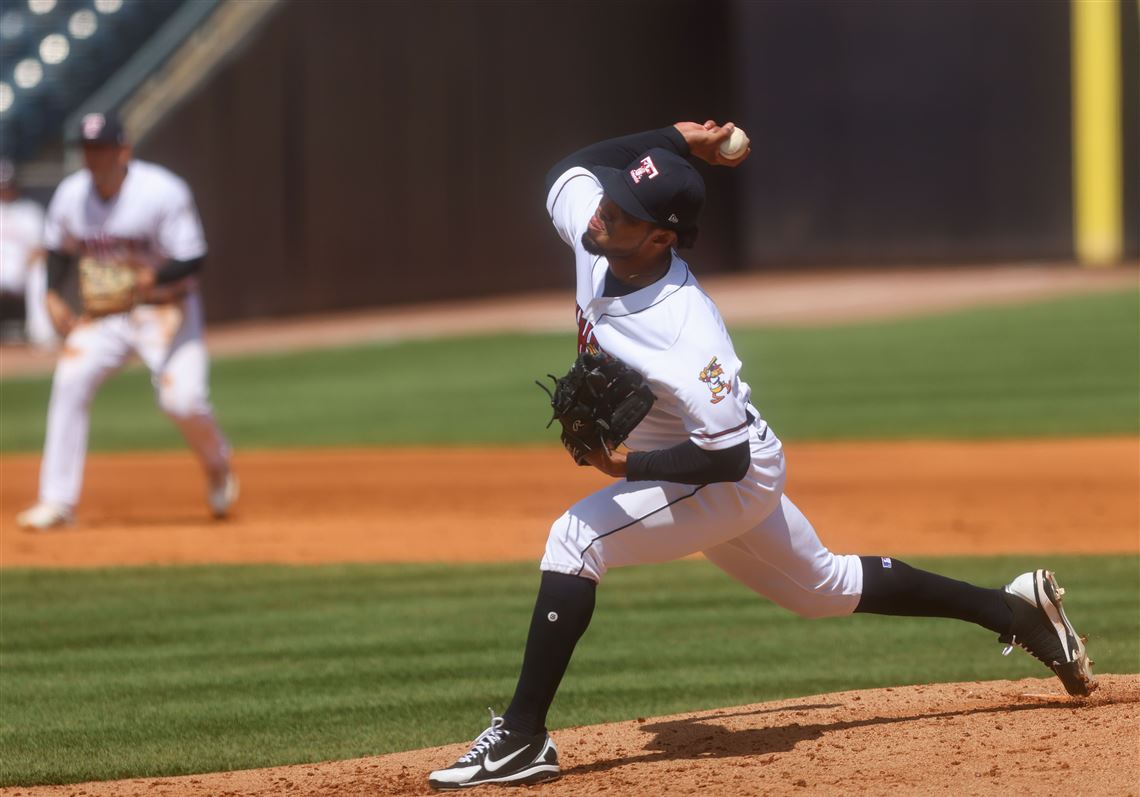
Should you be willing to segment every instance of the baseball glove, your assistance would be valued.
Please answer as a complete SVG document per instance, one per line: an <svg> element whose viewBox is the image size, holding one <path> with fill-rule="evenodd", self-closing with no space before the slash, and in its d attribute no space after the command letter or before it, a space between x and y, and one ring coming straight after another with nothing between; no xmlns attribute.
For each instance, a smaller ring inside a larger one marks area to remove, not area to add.
<svg viewBox="0 0 1140 797"><path fill-rule="evenodd" d="M79 282L84 314L93 318L124 312L131 309L135 303L137 290L137 279L135 270L125 263L88 256L82 258L79 263Z"/></svg>
<svg viewBox="0 0 1140 797"><path fill-rule="evenodd" d="M600 448L612 449L623 442L649 412L655 399L643 376L620 360L600 351L589 350L579 355L566 375L560 378L547 374L554 382L553 392L541 382L535 381L550 397L553 414L548 427L556 420L562 424L562 443L579 465L588 465L584 454Z"/></svg>

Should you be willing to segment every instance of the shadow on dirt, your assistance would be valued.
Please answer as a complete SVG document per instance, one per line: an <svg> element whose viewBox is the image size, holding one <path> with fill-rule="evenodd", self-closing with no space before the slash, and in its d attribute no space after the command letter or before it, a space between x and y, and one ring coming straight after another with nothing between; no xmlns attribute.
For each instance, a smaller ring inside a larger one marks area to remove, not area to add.
<svg viewBox="0 0 1140 797"><path fill-rule="evenodd" d="M873 717L857 720L802 725L797 721L771 727L731 730L715 724L724 718L779 713L795 715L815 710L843 707L837 703L825 703L725 714L709 715L643 725L638 730L653 735L644 746L645 754L580 765L563 771L564 776L604 772L639 763L762 756L788 752L801 742L818 740L828 733L850 729L982 714L1002 714L1030 710L1074 709L1082 704L1061 698L1028 704L1003 705L896 717Z"/></svg>

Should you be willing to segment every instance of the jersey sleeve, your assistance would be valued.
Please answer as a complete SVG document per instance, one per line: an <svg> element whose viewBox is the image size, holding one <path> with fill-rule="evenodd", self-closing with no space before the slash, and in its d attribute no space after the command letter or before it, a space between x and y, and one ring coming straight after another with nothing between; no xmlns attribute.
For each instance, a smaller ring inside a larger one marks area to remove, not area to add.
<svg viewBox="0 0 1140 797"><path fill-rule="evenodd" d="M189 260L201 257L206 254L207 247L200 219L191 193L188 187L180 183L176 190L172 191L166 208L160 220L156 235L156 242L163 253L172 260Z"/></svg>
<svg viewBox="0 0 1140 797"><path fill-rule="evenodd" d="M69 186L65 184L61 184L52 197L44 220L42 239L44 248L50 251L57 251L72 254L77 254L73 250L73 242L66 225L66 212L68 201L67 195Z"/></svg>
<svg viewBox="0 0 1140 797"><path fill-rule="evenodd" d="M571 167L554 181L547 198L547 209L556 230L563 241L571 247L575 247L586 230L590 220L597 208L603 192L599 180L588 170L581 167Z"/></svg>
<svg viewBox="0 0 1140 797"><path fill-rule="evenodd" d="M680 354L680 366L675 377L679 377L675 395L681 406L682 420L692 443L705 450L719 450L731 447L748 440L748 428L753 421L749 416L747 397L742 394L739 372L742 365L730 347L726 345L723 351L696 352L691 350Z"/></svg>

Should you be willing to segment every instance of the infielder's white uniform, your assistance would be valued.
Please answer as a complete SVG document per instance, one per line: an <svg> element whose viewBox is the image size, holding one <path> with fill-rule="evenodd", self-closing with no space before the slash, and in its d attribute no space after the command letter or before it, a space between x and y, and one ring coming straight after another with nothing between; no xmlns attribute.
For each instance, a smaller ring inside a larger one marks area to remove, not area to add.
<svg viewBox="0 0 1140 797"><path fill-rule="evenodd" d="M30 262L34 251L41 246L44 215L42 207L33 200L21 198L12 201L0 201L0 291L15 294L23 294L27 282Z"/></svg>
<svg viewBox="0 0 1140 797"><path fill-rule="evenodd" d="M655 481L616 481L573 506L552 525L541 569L600 580L609 567L670 561L699 551L733 578L784 607L806 617L850 614L859 603L863 574L859 556L832 554L820 541L809 521L783 493L785 470L781 443L750 402L750 387L738 376L741 366L718 310L675 251L668 274L652 285L621 297L602 296L608 260L585 251L580 240L603 195L602 186L590 171L575 166L556 180L547 198L547 209L562 240L574 249L576 258L579 350L592 343L644 374L658 401L625 443L632 451L666 449L688 440L709 451L750 442L752 459L750 471L741 481L694 485Z"/></svg>
<svg viewBox="0 0 1140 797"><path fill-rule="evenodd" d="M44 211L40 204L31 199L20 198L10 202L0 202L0 291L25 295L25 329L29 342L40 347L55 343L56 336L44 305L44 296L46 289L46 270L42 255L37 256L36 252L41 249L44 223Z"/></svg>
<svg viewBox="0 0 1140 797"><path fill-rule="evenodd" d="M216 423L208 397L208 357L204 342L201 304L195 277L162 288L172 297L168 303L139 305L130 311L80 323L66 338L55 372L48 411L46 439L40 477L40 501L72 508L77 504L81 490L88 436L90 403L99 385L136 352L150 371L159 406L176 423L210 478L229 470L230 447ZM156 268L167 260L192 260L205 255L207 246L190 189L178 176L155 164L132 159L118 195L106 202L96 193L87 169L70 175L58 187L49 206L44 235L46 249L80 256L88 254L111 258L128 254Z"/></svg>

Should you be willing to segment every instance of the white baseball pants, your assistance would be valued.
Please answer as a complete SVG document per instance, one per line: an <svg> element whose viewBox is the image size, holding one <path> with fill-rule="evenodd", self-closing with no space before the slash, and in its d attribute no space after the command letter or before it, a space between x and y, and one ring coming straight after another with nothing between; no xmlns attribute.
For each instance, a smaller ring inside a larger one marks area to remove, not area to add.
<svg viewBox="0 0 1140 797"><path fill-rule="evenodd" d="M80 497L88 439L91 401L102 382L126 363L134 351L150 371L158 404L178 427L208 474L221 473L229 467L230 447L217 424L208 397L208 354L204 343L201 304L197 293L191 293L180 303L138 306L128 313L113 315L77 326L65 340L54 374L48 412L44 455L41 463L39 501L75 507Z"/></svg>
<svg viewBox="0 0 1140 797"><path fill-rule="evenodd" d="M585 577L598 582L610 567L670 561L698 552L734 579L781 606L807 618L844 615L855 611L862 589L862 570L859 556L833 554L820 541L811 523L783 493L785 470L782 444L761 420L751 433L752 469L740 482L698 486L661 482L630 482L620 479L575 504L552 525L541 569Z"/></svg>

